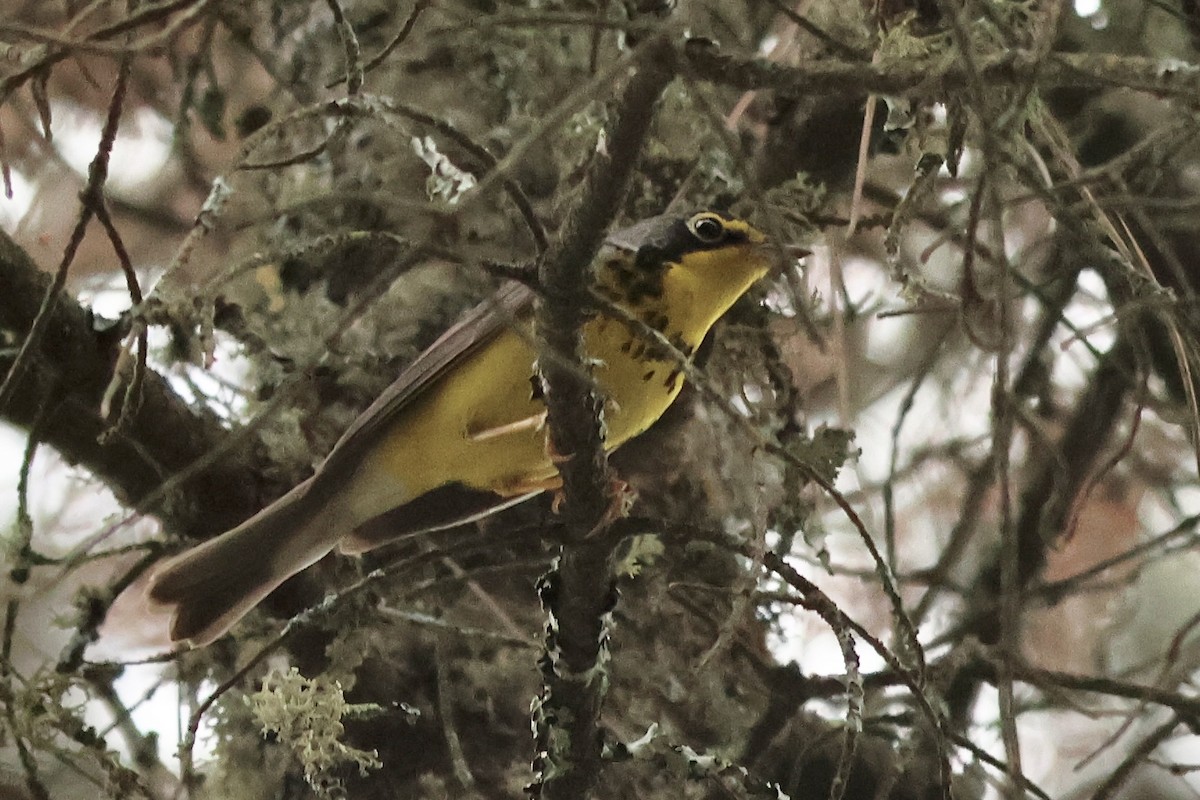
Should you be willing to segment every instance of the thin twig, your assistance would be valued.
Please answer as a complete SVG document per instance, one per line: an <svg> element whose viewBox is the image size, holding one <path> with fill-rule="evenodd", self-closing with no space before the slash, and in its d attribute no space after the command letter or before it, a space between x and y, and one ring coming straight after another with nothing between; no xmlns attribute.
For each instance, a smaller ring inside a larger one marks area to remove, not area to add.
<svg viewBox="0 0 1200 800"><path fill-rule="evenodd" d="M130 338L122 349L113 373L110 389L106 389L102 401L101 415L107 418L109 414L108 404L111 398L110 390L114 392L124 376L123 362L127 359L129 343L136 338L138 352L114 428L118 430L126 428L141 403L141 394L147 369L148 333L145 324L135 320ZM144 299L131 258L103 200L97 204L96 215L112 245L125 280L132 307L137 308ZM108 439L113 433L106 433L103 438Z"/></svg>
<svg viewBox="0 0 1200 800"><path fill-rule="evenodd" d="M325 0L330 10L345 52L345 79L347 87L347 94L352 97L358 94L363 84L363 68L361 62L361 50L356 34L346 17L339 0Z"/></svg>
<svg viewBox="0 0 1200 800"><path fill-rule="evenodd" d="M401 28L394 38L362 67L362 73L370 72L380 65L402 44L408 39L421 15L432 5L433 0L417 0ZM326 88L334 88L341 79L326 83Z"/></svg>
<svg viewBox="0 0 1200 800"><path fill-rule="evenodd" d="M51 310L64 289L70 268L92 217L103 200L103 191L107 178L109 160L116 135L131 69L130 59L124 59L121 65L96 154L89 167L87 183L81 195L80 213L53 279L44 296L40 307L0 387L0 413L3 413L20 383L21 378L36 350L51 318Z"/></svg>
<svg viewBox="0 0 1200 800"><path fill-rule="evenodd" d="M474 797L476 782L466 758L454 721L454 704L447 662L451 659L443 634L434 637L434 658L438 715L440 719L443 736L450 758L454 778L467 797Z"/></svg>

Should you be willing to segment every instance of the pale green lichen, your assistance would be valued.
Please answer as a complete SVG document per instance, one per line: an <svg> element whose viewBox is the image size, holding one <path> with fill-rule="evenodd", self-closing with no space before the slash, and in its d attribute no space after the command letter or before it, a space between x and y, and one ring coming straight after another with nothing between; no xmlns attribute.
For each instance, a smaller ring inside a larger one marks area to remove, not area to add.
<svg viewBox="0 0 1200 800"><path fill-rule="evenodd" d="M784 237L786 241L807 242L814 239L819 228L812 220L828 206L828 188L801 170L796 175L765 192L761 203L756 207L748 203L736 203L733 208L734 213L748 216L751 221L765 228L768 220L780 225L782 229L769 231Z"/></svg>
<svg viewBox="0 0 1200 800"><path fill-rule="evenodd" d="M362 713L366 706L347 703L340 683L322 678L306 679L294 666L286 674L274 670L264 678L261 690L245 698L264 734L274 734L281 743L290 748L303 766L307 782L321 797L336 797L342 794L342 782L334 773L339 766L349 763L357 766L361 774L382 766L375 751L367 751L351 747L341 741L344 731L343 718Z"/></svg>
<svg viewBox="0 0 1200 800"><path fill-rule="evenodd" d="M768 800L789 800L789 795L777 784L752 775L747 769L720 755L699 751L685 744L673 743L662 734L658 723L652 723L644 735L637 740L629 743L608 746L604 754L606 758L619 761L630 759L656 762L679 780L702 782L712 781L728 789L735 787L740 790L738 796Z"/></svg>
<svg viewBox="0 0 1200 800"><path fill-rule="evenodd" d="M909 14L883 31L876 48L876 60L879 65L904 64L927 59L946 50L950 40L947 34L928 35L918 32L918 17L914 14Z"/></svg>
<svg viewBox="0 0 1200 800"><path fill-rule="evenodd" d="M854 431L820 425L807 441L796 441L790 449L794 455L825 481L831 483L835 480L840 469L847 461L858 456L858 449L852 447L855 435Z"/></svg>
<svg viewBox="0 0 1200 800"><path fill-rule="evenodd" d="M431 201L442 201L449 206L455 205L463 195L475 186L477 182L474 175L456 166L447 155L440 151L435 140L429 136L423 137L412 137L411 142L413 149L417 156L429 166L431 174L426 178L426 192Z"/></svg>
<svg viewBox="0 0 1200 800"><path fill-rule="evenodd" d="M634 578L638 576L646 566L651 565L657 561L659 557L665 553L665 548L660 537L655 534L643 534L632 537L623 556L614 571L619 576Z"/></svg>

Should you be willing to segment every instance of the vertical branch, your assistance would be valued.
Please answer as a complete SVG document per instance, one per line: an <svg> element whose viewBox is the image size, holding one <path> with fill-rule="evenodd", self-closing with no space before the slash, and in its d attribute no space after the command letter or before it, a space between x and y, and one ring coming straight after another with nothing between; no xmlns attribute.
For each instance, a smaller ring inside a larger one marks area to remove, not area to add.
<svg viewBox="0 0 1200 800"><path fill-rule="evenodd" d="M1015 346L1012 316L1012 280L1008 259L1004 257L1003 226L997 218L992 227L997 240L995 250L1001 256L998 295L999 320L1001 343L997 353L991 400L992 409L993 453L998 477L1002 552L1000 559L1001 572L1000 613L1001 646L1008 652L1018 652L1021 626L1020 546L1014 527L1012 494L1013 396L1011 384L1011 360ZM1017 722L1017 708L1014 682L1011 675L1002 669L1002 679L998 682L1001 729L1008 769L1009 792L1014 798L1022 785L1024 776ZM987 182L991 212L1000 217L1002 206L993 182ZM985 188L981 178L980 193Z"/></svg>
<svg viewBox="0 0 1200 800"><path fill-rule="evenodd" d="M548 447L561 458L566 539L555 566L543 580L540 590L548 613L543 693L534 710L538 749L533 796L545 798L585 798L598 779L601 763L600 711L607 688L607 618L616 599L610 567L616 538L604 535L614 503L619 502L603 450L602 405L583 369L582 328L589 295L589 267L622 201L653 116L653 106L672 77L664 62L669 56L668 46L659 38L648 41L639 52L637 71L626 87L608 139L607 154L597 154L589 169L580 199L538 271L545 299L537 307L536 324L546 351L554 355L540 364L548 411Z"/></svg>
<svg viewBox="0 0 1200 800"><path fill-rule="evenodd" d="M20 606L19 593L15 592L6 604L3 631L0 641L0 704L4 709L6 722L25 777L25 787L35 800L50 800L51 796L41 777L37 760L24 733L27 723L19 719L17 695L19 690L12 662L13 643ZM40 414L28 437L20 471L17 492L17 534L20 544L12 549L15 554L14 563L8 574L12 587L22 586L27 580L33 561L31 546L32 522L28 510L28 496L29 474L39 442L39 428L45 417Z"/></svg>

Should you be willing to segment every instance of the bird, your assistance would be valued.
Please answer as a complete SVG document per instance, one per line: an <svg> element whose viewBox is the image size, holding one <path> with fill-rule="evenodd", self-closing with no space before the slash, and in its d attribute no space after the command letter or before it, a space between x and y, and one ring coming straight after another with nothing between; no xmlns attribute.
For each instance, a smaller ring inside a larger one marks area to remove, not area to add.
<svg viewBox="0 0 1200 800"><path fill-rule="evenodd" d="M401 537L466 524L560 486L555 460L548 447L532 317L534 290L513 280L471 311L419 355L347 429L312 476L231 530L171 557L152 569L145 593L152 606L168 612L170 641L198 647L220 638L276 587L336 549L345 554L360 554ZM586 360L604 404L605 449L611 451L651 426L677 398L685 379L679 357L631 319L640 320L689 358L718 319L768 271L772 260L766 236L748 222L720 211L658 215L610 233L593 263L593 290L626 314L604 313L602 302L590 311L582 332Z"/></svg>

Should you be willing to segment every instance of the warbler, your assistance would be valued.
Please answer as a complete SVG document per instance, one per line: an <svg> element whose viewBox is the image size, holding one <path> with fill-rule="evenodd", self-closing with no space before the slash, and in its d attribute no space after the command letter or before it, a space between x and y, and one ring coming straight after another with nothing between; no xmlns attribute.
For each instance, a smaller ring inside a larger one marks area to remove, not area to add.
<svg viewBox="0 0 1200 800"><path fill-rule="evenodd" d="M557 470L549 455L532 332L533 290L514 282L469 313L422 353L371 406L357 418L311 477L234 529L167 560L152 573L147 590L150 601L171 610L171 640L203 645L219 637L281 583L335 549L355 555L403 536L467 523L560 485ZM677 349L690 357L719 317L768 270L770 259L763 234L746 222L718 212L704 211L687 216L660 215L609 235L593 266L596 292L666 337ZM585 352L604 403L605 449L614 449L655 423L677 396L684 382L679 360L636 325L596 310L582 329Z"/></svg>

